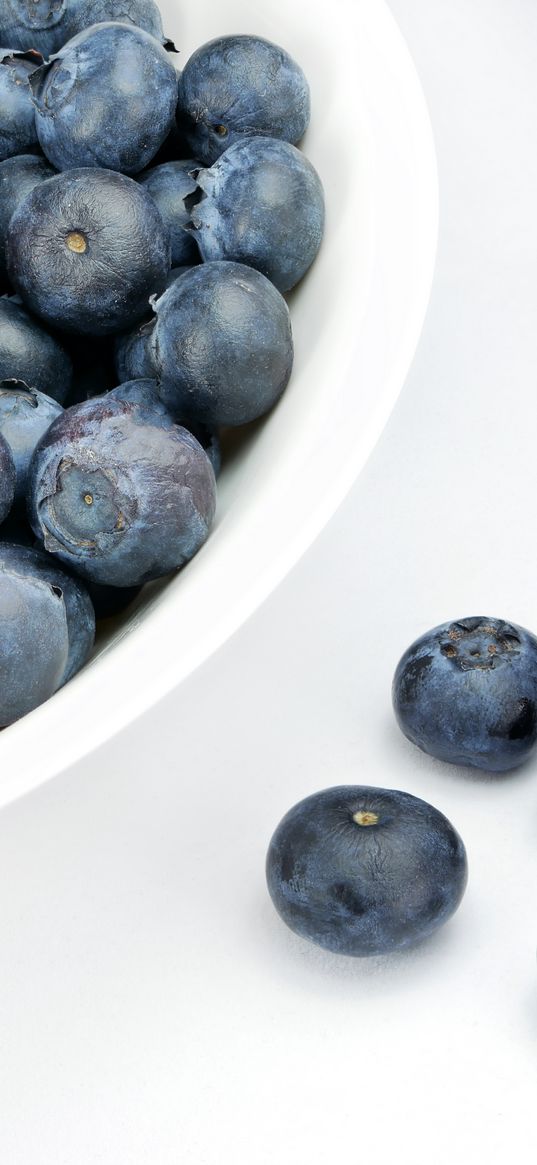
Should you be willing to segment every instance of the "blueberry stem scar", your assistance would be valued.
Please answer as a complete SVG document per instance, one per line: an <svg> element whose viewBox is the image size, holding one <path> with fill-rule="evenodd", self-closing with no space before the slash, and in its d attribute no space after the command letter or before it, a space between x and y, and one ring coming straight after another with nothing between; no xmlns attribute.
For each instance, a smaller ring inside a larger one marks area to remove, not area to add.
<svg viewBox="0 0 537 1165"><path fill-rule="evenodd" d="M84 500L87 505L89 506L93 504L93 497L90 493L86 493L84 496Z"/></svg>
<svg viewBox="0 0 537 1165"><path fill-rule="evenodd" d="M77 231L72 231L67 236L67 245L70 250L76 253L80 254L85 252L87 248L87 242L83 234Z"/></svg>
<svg viewBox="0 0 537 1165"><path fill-rule="evenodd" d="M357 811L353 816L353 820L357 825L364 826L369 826L377 824L379 819L376 813L364 811Z"/></svg>

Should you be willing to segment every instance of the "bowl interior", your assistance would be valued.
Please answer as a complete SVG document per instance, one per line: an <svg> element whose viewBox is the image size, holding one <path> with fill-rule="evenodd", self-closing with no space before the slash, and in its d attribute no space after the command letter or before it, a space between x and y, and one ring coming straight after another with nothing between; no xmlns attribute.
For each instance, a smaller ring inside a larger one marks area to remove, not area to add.
<svg viewBox="0 0 537 1165"><path fill-rule="evenodd" d="M178 11L174 0L161 0L165 30L181 51L180 64L203 42L226 32L254 32L284 45L304 68L312 89L312 122L301 147L319 171L325 188L327 211L326 235L317 262L289 298L296 349L295 368L288 390L270 416L227 439L218 495L217 519L213 533L196 558L173 579L149 586L128 614L102 633L93 659L69 685L35 712L1 734L2 763L1 805L27 791L97 746L160 698L221 644L284 576L336 508L372 449L402 386L421 329L430 290L437 234L436 166L427 110L409 55L383 0L333 0L327 7L310 0L258 0L253 11L247 0L227 0L216 8L206 0Z"/></svg>

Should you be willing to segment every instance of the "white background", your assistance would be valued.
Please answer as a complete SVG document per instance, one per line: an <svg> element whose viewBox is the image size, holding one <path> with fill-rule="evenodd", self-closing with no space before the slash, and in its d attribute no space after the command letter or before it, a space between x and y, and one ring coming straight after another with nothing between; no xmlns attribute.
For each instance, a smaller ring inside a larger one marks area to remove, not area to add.
<svg viewBox="0 0 537 1165"><path fill-rule="evenodd" d="M404 647L430 625L466 615L491 614L537 628L537 9L532 0L390 0L416 61L430 107L440 161L441 223L437 275L423 339L409 380L379 445L344 506L311 551L252 620L175 694L97 754L0 816L0 1159L7 1165L336 1165L340 1161L431 1165L535 1161L535 1046L537 1034L537 762L512 776L488 778L442 766L417 753L398 733L390 708L391 674ZM468 845L469 889L458 915L436 938L413 953L387 960L347 961L323 954L287 932L273 911L264 888L264 853L272 830L291 803L315 789L345 781L402 787L433 802L451 818Z"/></svg>

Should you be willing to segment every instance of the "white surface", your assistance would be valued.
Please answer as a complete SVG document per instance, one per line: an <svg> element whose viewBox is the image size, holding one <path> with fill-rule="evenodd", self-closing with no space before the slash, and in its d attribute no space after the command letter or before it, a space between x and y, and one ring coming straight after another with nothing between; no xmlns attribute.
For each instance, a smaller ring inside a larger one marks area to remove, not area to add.
<svg viewBox="0 0 537 1165"><path fill-rule="evenodd" d="M241 631L159 707L82 764L0 816L0 1157L9 1165L340 1165L534 1164L535 1156L537 764L509 778L488 780L443 767L418 754L398 733L390 711L389 684L398 655L416 634L442 620L482 611L537 627L535 564L537 301L537 154L535 147L537 10L530 0L391 0L417 61L430 105L440 162L441 236L435 291L417 361L391 421L346 504L295 570ZM450 816L467 843L470 865L469 891L458 915L434 941L404 958L363 963L326 957L288 934L272 911L263 883L264 851L273 827L292 802L316 788L347 780L399 786L429 799Z"/></svg>
<svg viewBox="0 0 537 1165"><path fill-rule="evenodd" d="M255 31L284 44L301 62L313 84L313 117L303 146L322 176L326 191L327 219L324 242L314 266L292 296L291 308L296 356L290 388L251 440L223 471L219 481L217 519L210 538L195 559L130 620L129 634L121 628L113 645L43 707L0 735L0 765L6 776L0 786L0 805L28 791L111 736L175 686L234 632L284 576L333 513L367 458L399 394L417 343L430 291L437 237L437 178L432 135L423 96L405 45L382 0L334 0L330 6L309 0L256 0ZM187 7L181 17L175 4L165 0L166 26L187 55L212 36L252 27L251 0L227 0L218 17L208 0ZM349 131L357 146L348 151Z"/></svg>

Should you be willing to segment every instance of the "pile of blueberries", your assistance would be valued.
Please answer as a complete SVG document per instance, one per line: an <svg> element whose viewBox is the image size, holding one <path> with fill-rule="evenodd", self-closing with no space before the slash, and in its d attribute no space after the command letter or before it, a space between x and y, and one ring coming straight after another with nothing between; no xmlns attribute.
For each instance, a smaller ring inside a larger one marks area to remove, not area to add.
<svg viewBox="0 0 537 1165"><path fill-rule="evenodd" d="M143 584L178 569L191 559L207 538L214 520L221 430L251 422L271 410L287 386L293 367L293 340L286 294L302 279L320 248L324 225L324 191L314 167L296 147L310 122L310 91L302 69L283 48L256 36L233 35L206 43L178 70L175 46L165 37L155 0L2 0L0 19L0 121L0 727L6 727L48 698L82 666L94 645L95 619L121 611Z"/></svg>

